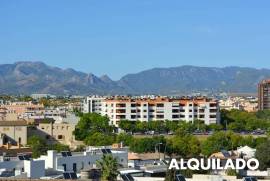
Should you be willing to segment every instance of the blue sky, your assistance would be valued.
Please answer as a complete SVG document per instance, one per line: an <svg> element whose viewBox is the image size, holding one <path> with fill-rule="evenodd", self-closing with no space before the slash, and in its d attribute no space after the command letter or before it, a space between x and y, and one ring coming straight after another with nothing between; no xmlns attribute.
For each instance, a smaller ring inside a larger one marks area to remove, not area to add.
<svg viewBox="0 0 270 181"><path fill-rule="evenodd" d="M220 67L227 66L240 66L262 68L270 68L270 0L257 1L245 0L228 0L224 1L210 0L108 0L45 0L41 1L33 0L13 0L0 0L0 63L12 63L18 61L42 61L50 65L66 68L70 67L85 72L91 72L97 75L107 74L115 80L127 73L133 73L155 67L168 67L185 65L214 66Z"/></svg>

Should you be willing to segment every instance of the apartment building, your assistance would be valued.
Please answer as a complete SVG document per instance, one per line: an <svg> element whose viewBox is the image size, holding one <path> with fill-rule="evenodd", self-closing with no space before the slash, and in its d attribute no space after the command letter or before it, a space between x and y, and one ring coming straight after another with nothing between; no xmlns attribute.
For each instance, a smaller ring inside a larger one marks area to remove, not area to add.
<svg viewBox="0 0 270 181"><path fill-rule="evenodd" d="M220 118L218 102L216 100L205 98L170 98L166 97L144 98L119 97L87 97L85 103L84 108L84 112L95 112L108 117L113 125L118 126L119 121L125 119L133 121L153 121L158 120L162 121L169 120L175 121L179 120L183 120L191 122L197 119L203 120L205 124L219 123Z"/></svg>
<svg viewBox="0 0 270 181"><path fill-rule="evenodd" d="M258 104L259 110L261 110L270 109L270 79L266 80L262 80L258 85Z"/></svg>
<svg viewBox="0 0 270 181"><path fill-rule="evenodd" d="M93 96L90 96L86 97L86 98L83 103L83 112L88 113L93 113L93 112L97 113L101 113L102 111L102 107L103 107L102 105L105 99L106 99L105 97Z"/></svg>

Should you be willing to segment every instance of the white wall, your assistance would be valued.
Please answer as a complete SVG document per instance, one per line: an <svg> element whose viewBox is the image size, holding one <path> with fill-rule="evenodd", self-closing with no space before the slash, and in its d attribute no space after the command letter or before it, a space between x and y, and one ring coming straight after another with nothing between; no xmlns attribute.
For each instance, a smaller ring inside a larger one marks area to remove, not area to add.
<svg viewBox="0 0 270 181"><path fill-rule="evenodd" d="M37 179L41 177L44 177L45 175L45 161L43 160L38 160L34 161L30 160L25 160L24 163L24 171L27 173L27 177L33 179Z"/></svg>

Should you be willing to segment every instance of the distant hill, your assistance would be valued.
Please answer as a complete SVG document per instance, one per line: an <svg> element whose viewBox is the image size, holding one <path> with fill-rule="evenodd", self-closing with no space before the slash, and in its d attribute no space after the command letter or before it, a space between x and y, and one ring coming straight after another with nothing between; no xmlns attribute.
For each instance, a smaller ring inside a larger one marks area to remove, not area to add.
<svg viewBox="0 0 270 181"><path fill-rule="evenodd" d="M92 93L105 94L109 93L113 94L119 92L117 91L122 91L122 87L118 86L116 82L111 81L110 82L106 75L100 78L90 73L88 74L70 69L61 69L56 67L52 67L45 64L41 62L16 62L18 63L10 64L0 65L0 93L19 94L43 93L60 94L87 94Z"/></svg>
<svg viewBox="0 0 270 181"><path fill-rule="evenodd" d="M223 68L207 67L185 66L166 68L156 68L143 71L138 73L125 75L119 81L113 81L106 75L98 77L90 73L85 73L71 69L65 69L49 66L41 62L19 62L12 64L4 64L0 65L0 93L13 94L49 93L54 94L78 94L82 95L93 94L162 94L188 93L194 91L221 91L238 93L257 92L257 84L261 79L270 78L270 69L260 69L236 67L227 67Z"/></svg>
<svg viewBox="0 0 270 181"><path fill-rule="evenodd" d="M215 91L235 92L248 93L257 91L257 85L259 81L266 78L270 78L270 69L241 68L243 67L228 67L222 68L208 67L186 66L179 66L181 67L163 68L156 68L149 70L143 71L139 73L126 75L119 80L119 85L126 87L136 92L142 93L153 92L171 94L178 92L203 91Z"/></svg>

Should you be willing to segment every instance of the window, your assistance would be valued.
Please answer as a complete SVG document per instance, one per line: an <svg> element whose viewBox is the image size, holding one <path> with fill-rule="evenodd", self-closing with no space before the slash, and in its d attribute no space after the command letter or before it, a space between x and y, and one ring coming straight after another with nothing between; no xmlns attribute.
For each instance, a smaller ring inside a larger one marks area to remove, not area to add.
<svg viewBox="0 0 270 181"><path fill-rule="evenodd" d="M136 119L136 115L131 115L131 119Z"/></svg>
<svg viewBox="0 0 270 181"><path fill-rule="evenodd" d="M21 131L23 129L20 127L16 127L16 131Z"/></svg>
<svg viewBox="0 0 270 181"><path fill-rule="evenodd" d="M164 115L155 115L157 116L155 117L160 119L164 118Z"/></svg>
<svg viewBox="0 0 270 181"><path fill-rule="evenodd" d="M5 127L4 126L3 131L9 131L9 127Z"/></svg>
<svg viewBox="0 0 270 181"><path fill-rule="evenodd" d="M218 105L215 103L210 103L210 107L216 107Z"/></svg>
<svg viewBox="0 0 270 181"><path fill-rule="evenodd" d="M164 104L160 103L159 104L158 102L157 107L164 107Z"/></svg>
<svg viewBox="0 0 270 181"><path fill-rule="evenodd" d="M172 118L180 118L180 116L178 115L172 115Z"/></svg>
<svg viewBox="0 0 270 181"><path fill-rule="evenodd" d="M58 138L60 140L61 140L65 137L62 135L58 135L57 139Z"/></svg>

